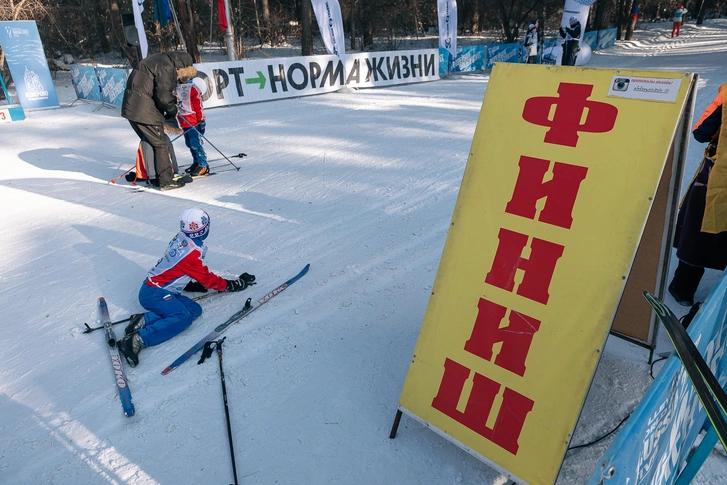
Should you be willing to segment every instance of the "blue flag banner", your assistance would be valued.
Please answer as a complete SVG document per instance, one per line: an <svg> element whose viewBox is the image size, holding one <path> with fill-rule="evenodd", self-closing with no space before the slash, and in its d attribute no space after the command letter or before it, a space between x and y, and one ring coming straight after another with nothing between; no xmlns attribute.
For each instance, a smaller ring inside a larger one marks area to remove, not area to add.
<svg viewBox="0 0 727 485"><path fill-rule="evenodd" d="M154 0L154 18L159 22L161 27L166 26L172 16L168 0Z"/></svg>
<svg viewBox="0 0 727 485"><path fill-rule="evenodd" d="M504 62L519 63L523 62L523 53L524 47L519 43L506 43L502 44L492 44L487 46L487 68L491 68L497 62Z"/></svg>
<svg viewBox="0 0 727 485"><path fill-rule="evenodd" d="M601 459L589 481L589 485L613 485L629 483L643 485L674 484L706 419L706 414L687 374L678 357L674 354L668 361L609 449ZM688 334L724 389L727 381L727 273L702 306L689 327Z"/></svg>
<svg viewBox="0 0 727 485"><path fill-rule="evenodd" d="M34 109L59 107L58 100L35 21L0 21L0 44L5 54L8 66L15 85L18 98L22 106L26 109Z"/></svg>
<svg viewBox="0 0 727 485"><path fill-rule="evenodd" d="M100 84L97 76L96 69L91 65L75 64L71 66L72 80L76 94L79 99L84 99L94 101L102 101Z"/></svg>
<svg viewBox="0 0 727 485"><path fill-rule="evenodd" d="M119 107L121 106L126 85L126 81L129 74L129 70L120 68L96 67L96 70L101 90L101 100L106 103Z"/></svg>
<svg viewBox="0 0 727 485"><path fill-rule="evenodd" d="M473 46L458 47L457 52L457 56L452 63L451 72L472 72L484 70L487 63L487 49L485 45L475 45Z"/></svg>

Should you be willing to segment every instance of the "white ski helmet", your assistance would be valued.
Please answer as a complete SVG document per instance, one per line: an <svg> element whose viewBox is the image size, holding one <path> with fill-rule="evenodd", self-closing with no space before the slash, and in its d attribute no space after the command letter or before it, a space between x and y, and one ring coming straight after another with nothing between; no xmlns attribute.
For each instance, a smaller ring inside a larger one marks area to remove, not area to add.
<svg viewBox="0 0 727 485"><path fill-rule="evenodd" d="M193 239L206 237L209 231L210 223L210 217L204 210L197 208L192 208L184 211L180 218L180 229L189 237Z"/></svg>

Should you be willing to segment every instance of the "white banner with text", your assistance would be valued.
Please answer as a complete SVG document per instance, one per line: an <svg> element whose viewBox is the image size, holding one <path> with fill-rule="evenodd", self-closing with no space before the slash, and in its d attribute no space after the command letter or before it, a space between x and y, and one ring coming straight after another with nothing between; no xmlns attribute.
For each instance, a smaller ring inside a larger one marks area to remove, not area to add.
<svg viewBox="0 0 727 485"><path fill-rule="evenodd" d="M198 71L196 83L202 88L204 107L208 108L265 101L333 92L345 87L359 88L380 87L437 80L439 79L439 54L437 49L358 53L341 57L330 55L201 63L195 65Z"/></svg>

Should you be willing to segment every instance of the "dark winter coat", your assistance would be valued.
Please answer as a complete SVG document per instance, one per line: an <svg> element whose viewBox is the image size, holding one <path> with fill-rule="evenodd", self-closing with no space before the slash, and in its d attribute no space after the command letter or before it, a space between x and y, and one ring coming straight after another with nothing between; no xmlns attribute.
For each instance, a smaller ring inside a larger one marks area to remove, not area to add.
<svg viewBox="0 0 727 485"><path fill-rule="evenodd" d="M723 270L727 265L727 232L720 232L715 234L702 232L702 222L705 211L707 188L717 149L717 142L723 120L721 99L718 97L708 108L693 130L693 136L700 143L710 142L705 152L705 156L695 176L690 185L679 209L674 245L677 249L677 255L680 260L695 266Z"/></svg>
<svg viewBox="0 0 727 485"><path fill-rule="evenodd" d="M185 52L171 52L154 54L142 60L129 76L127 82L122 105L121 115L128 120L151 125L162 125L164 120L175 116L177 109L174 93L177 83L177 69L188 67L192 66L193 60L190 55Z"/></svg>

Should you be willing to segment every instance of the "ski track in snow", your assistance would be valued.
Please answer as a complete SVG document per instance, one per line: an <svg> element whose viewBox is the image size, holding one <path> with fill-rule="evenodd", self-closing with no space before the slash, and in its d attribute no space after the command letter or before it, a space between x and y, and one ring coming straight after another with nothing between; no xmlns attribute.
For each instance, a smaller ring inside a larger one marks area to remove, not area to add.
<svg viewBox="0 0 727 485"><path fill-rule="evenodd" d="M405 416L396 440L388 440L388 432L438 264L488 78L485 73L420 84L208 110L208 137L222 150L247 152L238 173L219 162L218 174L173 192L130 191L106 183L131 165L138 141L125 121L112 111L86 104L30 114L25 122L2 126L0 193L6 209L0 248L7 256L0 264L0 300L6 309L0 329L0 484L229 483L231 474L216 357L201 367L192 359L167 377L158 372L251 297L256 298L311 262L310 273L267 306L229 329L225 346L225 369L239 477L243 484L505 484L505 477ZM227 276L247 271L258 276L258 285L240 294L222 295L204 302L205 314L183 333L163 345L142 351L140 367L127 370L138 415L125 419L115 392L102 333L82 334L82 323L94 321L96 296L106 296L113 320L140 310L136 297L138 286L176 231L178 214L193 204L208 210L212 219L207 264ZM700 73L697 114L713 99L718 83L727 82L727 22L723 20L684 26L681 38L669 40L670 24L654 24L636 32L635 39L593 56L592 66L686 70ZM610 337L573 438L574 445L592 440L608 431L636 406L649 382L646 351ZM567 455L557 484L582 484L614 437ZM727 460L714 452L694 482L700 484L727 483ZM686 180L699 162L702 146L690 143ZM718 275L709 273L697 296L704 297ZM185 146L176 142L180 165L190 158ZM659 351L670 350L662 335Z"/></svg>

